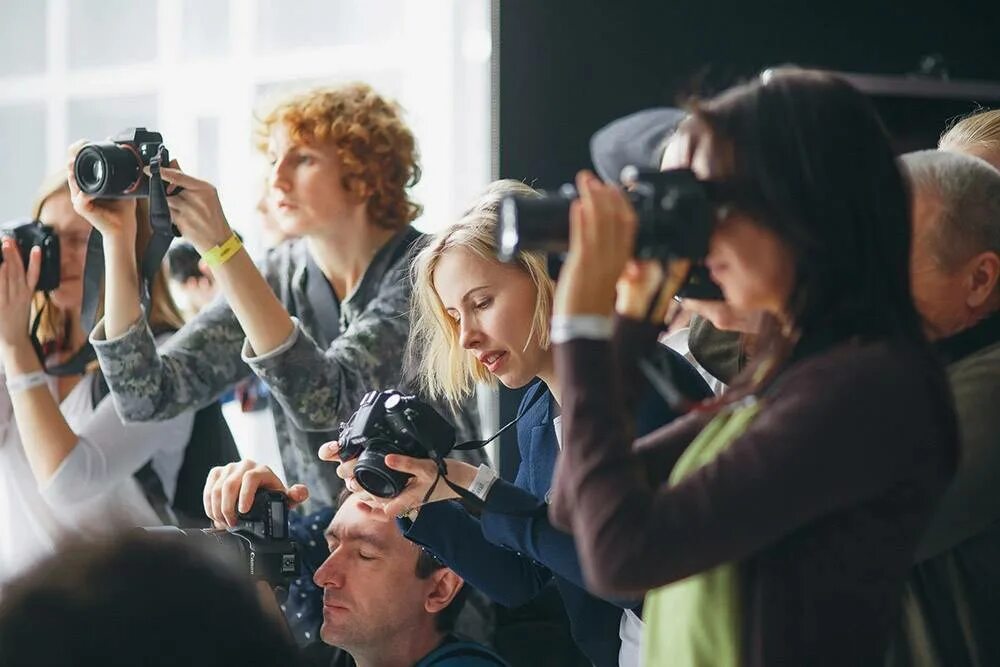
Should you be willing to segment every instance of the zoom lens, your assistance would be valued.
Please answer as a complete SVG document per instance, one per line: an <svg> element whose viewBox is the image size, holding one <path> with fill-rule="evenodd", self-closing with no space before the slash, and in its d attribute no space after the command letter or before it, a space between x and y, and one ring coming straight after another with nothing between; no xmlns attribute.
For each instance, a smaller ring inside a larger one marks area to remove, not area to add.
<svg viewBox="0 0 1000 667"><path fill-rule="evenodd" d="M411 475L386 467L384 460L385 453L369 447L362 453L354 470L354 476L359 485L366 491L374 496L384 498L393 498L401 493Z"/></svg>
<svg viewBox="0 0 1000 667"><path fill-rule="evenodd" d="M132 149L113 143L112 142L89 144L80 150L75 160L74 169L76 181L81 190L86 194L101 197L112 197L127 194L139 184L143 176L141 161Z"/></svg>

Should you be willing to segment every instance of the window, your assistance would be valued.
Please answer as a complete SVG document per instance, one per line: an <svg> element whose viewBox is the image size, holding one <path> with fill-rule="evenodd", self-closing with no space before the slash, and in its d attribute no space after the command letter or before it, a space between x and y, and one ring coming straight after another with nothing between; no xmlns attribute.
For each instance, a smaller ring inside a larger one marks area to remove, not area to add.
<svg viewBox="0 0 1000 667"><path fill-rule="evenodd" d="M424 175L414 194L426 209L419 226L431 230L449 223L490 179L490 0L143 0L48 0L44 2L0 1L0 97L0 178L0 220L28 214L34 192L46 172L64 167L66 145L79 138L98 140L136 124L160 131L172 154L186 170L217 185L229 218L255 250L260 248L254 208L260 196L265 165L254 148L251 135L254 109L279 91L363 79L402 104L419 143Z"/></svg>

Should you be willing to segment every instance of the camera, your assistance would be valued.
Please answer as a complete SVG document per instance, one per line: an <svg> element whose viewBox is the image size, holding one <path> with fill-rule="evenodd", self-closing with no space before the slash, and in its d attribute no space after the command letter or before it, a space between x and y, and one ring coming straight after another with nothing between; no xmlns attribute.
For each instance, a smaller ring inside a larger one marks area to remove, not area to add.
<svg viewBox="0 0 1000 667"><path fill-rule="evenodd" d="M340 429L339 442L341 459L346 461L358 457L358 462L354 469L354 476L359 485L372 495L384 498L394 497L401 493L411 475L386 467L384 460L385 454L399 454L411 457L442 459L455 445L456 429L430 406L411 395L406 395L394 390L381 391L372 391L364 396L358 409Z"/></svg>
<svg viewBox="0 0 1000 667"><path fill-rule="evenodd" d="M290 538L288 524L288 509L286 496L279 492L258 488L251 509L245 513L239 513L237 526L228 530L208 529L182 529L175 526L166 526L142 529L155 534L176 535L195 540L213 551L220 551L240 569L252 577L266 582L272 586L285 586L300 573L300 557L297 546Z"/></svg>
<svg viewBox="0 0 1000 667"><path fill-rule="evenodd" d="M41 248L41 270L36 290L42 292L52 291L58 287L61 279L60 268L60 249L59 238L52 227L33 220L17 220L0 225L0 236L9 236L16 242L25 268L27 270L31 250L35 245ZM0 262L4 261L0 255Z"/></svg>
<svg viewBox="0 0 1000 667"><path fill-rule="evenodd" d="M149 197L149 178L142 171L158 153L164 166L169 163L169 154L163 143L162 134L141 127L127 129L105 142L90 143L83 146L77 154L74 164L75 179L82 192L97 197L110 199Z"/></svg>
<svg viewBox="0 0 1000 667"><path fill-rule="evenodd" d="M626 193L638 215L638 229L636 241L636 256L645 259L687 258L698 261L705 257L715 218L715 207L711 200L709 183L699 180L689 168L659 171L626 167L622 173L622 182L630 187ZM577 197L575 189L569 184L562 186L559 194L540 197L508 196L501 201L497 236L499 259L510 262L519 250L555 252L566 252L568 248L570 203Z"/></svg>

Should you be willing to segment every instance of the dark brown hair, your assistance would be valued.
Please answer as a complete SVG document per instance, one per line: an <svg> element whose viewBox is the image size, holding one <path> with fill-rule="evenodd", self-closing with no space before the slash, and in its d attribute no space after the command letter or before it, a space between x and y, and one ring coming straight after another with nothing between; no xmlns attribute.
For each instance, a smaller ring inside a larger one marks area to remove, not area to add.
<svg viewBox="0 0 1000 667"><path fill-rule="evenodd" d="M869 100L843 80L826 73L790 68L765 71L762 77L692 106L693 121L680 131L690 132L693 145L706 132L713 137L714 161L724 165L721 175L723 189L731 195L732 205L781 238L790 247L795 259L795 283L786 308L798 342L794 353L850 338L923 340L910 289L909 263L911 231L909 190L895 160L886 131ZM770 322L764 329L750 373L764 363L776 368L792 351L793 337Z"/></svg>

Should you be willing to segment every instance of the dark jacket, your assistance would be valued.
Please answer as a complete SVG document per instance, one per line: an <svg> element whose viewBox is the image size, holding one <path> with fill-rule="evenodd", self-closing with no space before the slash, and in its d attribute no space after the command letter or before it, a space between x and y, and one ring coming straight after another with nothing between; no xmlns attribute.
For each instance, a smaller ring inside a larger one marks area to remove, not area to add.
<svg viewBox="0 0 1000 667"><path fill-rule="evenodd" d="M789 365L762 396L759 416L717 457L672 486L665 484L674 465L712 415L691 414L633 444L632 411L626 388L634 385L635 356L654 343L655 331L645 323L620 319L617 347L603 341L573 340L555 347L556 368L566 384L564 405L566 444L557 469L550 511L554 524L573 528L587 582L602 594L636 595L729 562L737 566L741 589L742 665L880 665L916 548L933 508L954 471L957 451L956 424L944 373L928 346L905 340L833 343Z"/></svg>
<svg viewBox="0 0 1000 667"><path fill-rule="evenodd" d="M471 584L501 605L515 607L532 600L553 578L565 605L575 643L597 667L617 667L620 643L619 628L623 607L637 607L637 600L606 601L585 591L573 537L549 524L546 501L559 451L553 420L555 406L545 385L541 381L527 390L518 413L524 412L517 425L521 463L513 483L498 479L489 494L480 520L472 516L457 502L438 502L422 508L415 522L403 521L406 537L426 547ZM656 351L668 359L675 383L686 394L698 399L710 396L710 390L697 372L681 357L664 346ZM677 416L648 385L644 384L637 422L639 432L648 432ZM531 515L505 514L513 507L533 506ZM524 409L540 392L545 392L529 409Z"/></svg>

